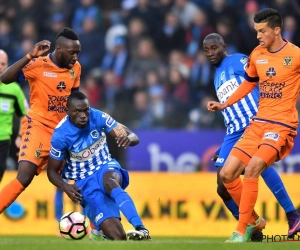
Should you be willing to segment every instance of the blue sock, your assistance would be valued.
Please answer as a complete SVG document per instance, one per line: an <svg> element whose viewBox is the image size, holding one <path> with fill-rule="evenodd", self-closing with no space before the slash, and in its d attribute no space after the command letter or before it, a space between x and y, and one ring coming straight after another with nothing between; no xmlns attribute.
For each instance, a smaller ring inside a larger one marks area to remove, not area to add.
<svg viewBox="0 0 300 250"><path fill-rule="evenodd" d="M230 211L234 217L238 220L239 220L239 208L236 203L235 203L233 199L230 200L226 202L223 203L226 205L226 206Z"/></svg>
<svg viewBox="0 0 300 250"><path fill-rule="evenodd" d="M131 198L126 191L125 191L120 187L116 187L118 188L114 188L111 192L111 196L115 201L121 211L128 221L128 222L132 224L134 228L135 228L139 227L137 226L144 227L140 217L138 214L134 204Z"/></svg>
<svg viewBox="0 0 300 250"><path fill-rule="evenodd" d="M296 210L285 188L279 175L275 169L271 167L270 167L263 171L261 175L264 180L266 184L272 192L281 206L282 206L286 213Z"/></svg>
<svg viewBox="0 0 300 250"><path fill-rule="evenodd" d="M55 197L54 201L55 215L55 219L56 217L57 221L59 221L63 214L63 193L60 189L56 189Z"/></svg>

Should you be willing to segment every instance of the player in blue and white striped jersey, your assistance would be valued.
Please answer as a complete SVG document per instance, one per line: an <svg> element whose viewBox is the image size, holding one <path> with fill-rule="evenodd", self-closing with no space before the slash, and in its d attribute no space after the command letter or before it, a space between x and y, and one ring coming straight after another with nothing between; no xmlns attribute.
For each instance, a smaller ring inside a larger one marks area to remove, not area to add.
<svg viewBox="0 0 300 250"><path fill-rule="evenodd" d="M77 91L72 93L69 97L67 103L67 116L57 125L52 136L50 154L47 172L50 182L67 194L72 201L81 204L84 209L85 216L86 214L97 230L93 229L92 233L102 230L105 236L112 240L126 240L126 238L134 240L151 239L148 231L144 226L132 200L125 190L129 183L129 179L128 172L120 166L118 162L111 157L106 140L105 131L114 137L119 147L127 148L129 146L136 146L139 142L137 135L102 111L90 108L87 98L82 92ZM133 226L136 230L129 230L126 235L120 220L120 214L119 209ZM74 184L69 184L63 181L63 178L76 181ZM64 159L66 161L61 176L59 173Z"/></svg>
<svg viewBox="0 0 300 250"><path fill-rule="evenodd" d="M233 146L242 136L245 129L250 123L252 117L256 115L259 97L259 89L256 88L244 98L232 106L225 109L222 113L224 117L225 126L227 127L227 132L221 147L218 149L213 158L216 162L217 172L217 181L218 185L217 190L218 194L222 199L224 203L237 220L239 216L239 209L227 191L220 177L220 172ZM214 79L215 90L220 103L224 102L235 92L239 85L243 82L248 58L246 55L237 53L232 55L227 55L226 50L226 45L223 38L219 34L213 33L205 36L203 43L203 49L206 56L212 65L216 67L216 71ZM284 209L288 217L292 214L299 216L277 172L272 167L268 167L261 175L269 188L273 193L280 204ZM261 218L256 228L249 228L249 230L256 231L264 227L265 223Z"/></svg>

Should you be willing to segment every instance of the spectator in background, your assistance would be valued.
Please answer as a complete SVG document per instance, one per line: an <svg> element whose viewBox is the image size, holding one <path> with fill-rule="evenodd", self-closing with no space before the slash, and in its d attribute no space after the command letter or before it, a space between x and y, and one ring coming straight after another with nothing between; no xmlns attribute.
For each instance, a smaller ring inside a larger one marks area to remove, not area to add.
<svg viewBox="0 0 300 250"><path fill-rule="evenodd" d="M189 80L190 92L190 101L191 107L198 106L201 98L205 97L205 96L210 94L214 94L215 90L211 83L213 82L214 74L214 70L211 66L207 59L202 50L199 50L195 59L195 61L192 67L190 76Z"/></svg>
<svg viewBox="0 0 300 250"><path fill-rule="evenodd" d="M190 24L187 29L186 35L187 45L187 53L190 57L194 58L197 53L197 52L201 46L202 41L204 37L213 31L213 27L208 23L208 20L206 15L204 11L200 9L198 9L194 14L194 15Z"/></svg>
<svg viewBox="0 0 300 250"><path fill-rule="evenodd" d="M164 24L159 28L158 34L155 40L156 40L156 46L158 50L164 59L168 58L170 52L175 49L184 51L186 47L185 36L185 31L180 24L178 18L176 14L172 12L170 12L166 13Z"/></svg>
<svg viewBox="0 0 300 250"><path fill-rule="evenodd" d="M199 9L197 5L192 2L188 0L175 0L175 3L172 9L176 14L178 16L181 26L186 29L190 26L196 14Z"/></svg>
<svg viewBox="0 0 300 250"><path fill-rule="evenodd" d="M198 107L195 108L191 110L190 111L188 115L188 123L186 128L190 130L212 129L221 128L222 128L222 121L223 123L222 114L221 116L219 111L214 113L208 111L207 108L207 102L214 99L214 97L210 95L207 95L202 97L199 101Z"/></svg>
<svg viewBox="0 0 300 250"><path fill-rule="evenodd" d="M83 49L79 55L79 60L82 66L82 76L83 78L87 75L88 71L94 68L98 67L102 60L104 53L105 53L104 36L97 26L97 18L90 16L84 19L82 23L82 28L80 38L81 44ZM97 53L95 53L95 48L97 48Z"/></svg>
<svg viewBox="0 0 300 250"><path fill-rule="evenodd" d="M124 37L115 37L113 42L113 46L112 51L106 51L106 52L102 61L101 68L102 71L108 71L108 70L112 71L116 78L119 85L123 85L123 78L129 57L129 53L126 46L126 41Z"/></svg>
<svg viewBox="0 0 300 250"><path fill-rule="evenodd" d="M130 20L128 27L128 47L130 55L131 58L135 56L136 56L137 48L140 42L143 38L148 36L148 33L147 28L145 24L142 20L143 19L136 18L134 18Z"/></svg>
<svg viewBox="0 0 300 250"><path fill-rule="evenodd" d="M300 38L299 33L299 29L297 29L297 21L295 17L291 15L288 15L284 18L283 23L283 32L282 34L283 38L293 43L298 40L299 42Z"/></svg>
<svg viewBox="0 0 300 250"><path fill-rule="evenodd" d="M127 20L127 24L134 18L138 18L142 20L145 24L150 34L156 34L157 30L157 28L161 26L159 15L157 12L155 8L153 8L150 4L150 0L137 0L137 6L131 9L128 15Z"/></svg>
<svg viewBox="0 0 300 250"><path fill-rule="evenodd" d="M50 0L50 4L47 5L47 19L50 20L57 14L63 15L63 17L62 19L68 24L70 24L72 20L72 15L74 11L74 6L70 4L70 2L74 2L76 1L62 0Z"/></svg>
<svg viewBox="0 0 300 250"><path fill-rule="evenodd" d="M38 31L37 26L33 19L26 19L28 20L24 20L24 22L21 26L21 31L19 35L19 39L21 40L26 39L32 39L34 41L38 41L39 39Z"/></svg>
<svg viewBox="0 0 300 250"><path fill-rule="evenodd" d="M49 28L45 35L45 39L46 39L54 43L54 39L56 34L65 27L67 26L67 23L65 15L62 13L55 13L49 18L48 22L48 26Z"/></svg>
<svg viewBox="0 0 300 250"><path fill-rule="evenodd" d="M89 19L90 20L94 20L97 29L103 26L103 20L100 9L97 5L94 0L80 0L80 6L76 8L73 16L72 23L72 27L75 32L80 35L85 32L84 31L84 22L88 17Z"/></svg>
<svg viewBox="0 0 300 250"><path fill-rule="evenodd" d="M17 48L17 42L16 38L15 33L12 28L11 25L7 19L3 18L1 19L0 20L0 48L6 51L6 53L12 57L13 57L14 50ZM11 61L9 61L9 64L11 64ZM13 58L11 59L13 63Z"/></svg>
<svg viewBox="0 0 300 250"><path fill-rule="evenodd" d="M164 69L163 64L154 46L153 41L149 38L143 38L138 45L137 50L136 56L133 56L130 62L126 71L125 78L125 88L133 90L139 88L145 88L145 84L144 80L148 71L152 70L157 72L160 76L163 74L162 70Z"/></svg>

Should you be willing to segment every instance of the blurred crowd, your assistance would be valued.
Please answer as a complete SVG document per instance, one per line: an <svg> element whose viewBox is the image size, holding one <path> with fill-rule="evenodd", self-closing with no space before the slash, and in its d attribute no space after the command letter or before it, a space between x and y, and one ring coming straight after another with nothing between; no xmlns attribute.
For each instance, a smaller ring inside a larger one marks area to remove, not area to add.
<svg viewBox="0 0 300 250"><path fill-rule="evenodd" d="M223 121L220 113L209 113L206 109L207 101L215 99L213 79L214 71L202 52L202 42L204 37L211 32L216 32L223 36L228 46L228 53L242 52L248 55L258 44L253 26L253 16L260 8L269 7L277 9L284 17L283 37L300 46L300 31L297 24L300 16L300 1L296 0L133 0L53 0L46 1L38 0L0 0L0 48L7 52L11 63L18 60L30 51L36 42L48 38L52 43L52 50L55 44L55 35L65 26L73 28L79 36L82 46L82 51L78 58L82 66L81 89L89 97L91 106L105 111L132 129L172 129L183 128L187 129L224 128ZM28 87L25 83L22 87L28 97Z"/></svg>

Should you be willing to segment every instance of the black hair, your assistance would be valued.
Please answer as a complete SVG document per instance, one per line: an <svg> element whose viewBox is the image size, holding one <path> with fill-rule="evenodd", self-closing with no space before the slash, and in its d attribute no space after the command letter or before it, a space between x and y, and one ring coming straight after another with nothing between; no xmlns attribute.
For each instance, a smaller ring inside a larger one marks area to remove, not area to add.
<svg viewBox="0 0 300 250"><path fill-rule="evenodd" d="M278 27L282 28L283 24L283 20L281 16L278 12L277 10L270 8L266 8L257 12L254 17L254 22L257 23L263 23L267 22L267 25L273 29L277 27Z"/></svg>
<svg viewBox="0 0 300 250"><path fill-rule="evenodd" d="M210 33L212 34L208 34L203 40L203 42L206 40L211 39L215 39L219 42L224 45L225 43L223 37L217 33Z"/></svg>
<svg viewBox="0 0 300 250"><path fill-rule="evenodd" d="M86 95L79 91L75 91L71 93L67 100L67 106L68 108L71 104L73 100L83 100L87 99Z"/></svg>
<svg viewBox="0 0 300 250"><path fill-rule="evenodd" d="M56 40L60 37L64 37L64 38L72 40L79 40L78 35L70 28L66 27L64 28L57 34L56 39Z"/></svg>

